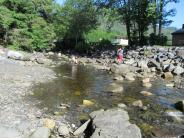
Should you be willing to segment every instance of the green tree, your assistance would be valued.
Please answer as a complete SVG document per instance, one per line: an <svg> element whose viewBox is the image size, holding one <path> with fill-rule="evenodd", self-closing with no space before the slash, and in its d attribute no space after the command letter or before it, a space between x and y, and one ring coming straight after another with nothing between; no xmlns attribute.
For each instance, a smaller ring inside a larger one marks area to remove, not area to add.
<svg viewBox="0 0 184 138"><path fill-rule="evenodd" d="M70 39L75 39L75 44L77 44L79 39L85 38L84 37L84 35L92 29L96 27L97 23L97 19L96 10L93 4L92 0L67 0L64 6L63 13L62 13L65 17L65 22L69 23L68 24L67 31L65 37L65 38Z"/></svg>
<svg viewBox="0 0 184 138"><path fill-rule="evenodd" d="M38 50L42 50L47 49L52 46L52 42L56 36L54 30L53 23L51 19L53 10L54 8L54 2L51 0L29 0L31 1L23 0L0 0L0 25L2 30L4 30L3 38L5 46L11 47L17 49L30 50L28 51Z"/></svg>
<svg viewBox="0 0 184 138"><path fill-rule="evenodd" d="M176 3L180 1L178 0L159 0L158 4L159 14L158 18L159 22L158 21L159 26L159 30L158 35L161 36L162 32L162 27L165 26L166 26L172 23L172 20L168 20L168 17L171 16L175 16L176 10L174 8L167 11L166 9L165 9L168 4L171 3Z"/></svg>

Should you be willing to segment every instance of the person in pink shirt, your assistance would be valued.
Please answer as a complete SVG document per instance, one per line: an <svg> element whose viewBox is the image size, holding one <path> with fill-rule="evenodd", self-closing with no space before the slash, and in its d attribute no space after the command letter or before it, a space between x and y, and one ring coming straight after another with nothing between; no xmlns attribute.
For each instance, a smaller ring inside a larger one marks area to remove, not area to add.
<svg viewBox="0 0 184 138"><path fill-rule="evenodd" d="M120 47L117 51L117 57L118 63L122 63L123 61L123 49L121 48Z"/></svg>

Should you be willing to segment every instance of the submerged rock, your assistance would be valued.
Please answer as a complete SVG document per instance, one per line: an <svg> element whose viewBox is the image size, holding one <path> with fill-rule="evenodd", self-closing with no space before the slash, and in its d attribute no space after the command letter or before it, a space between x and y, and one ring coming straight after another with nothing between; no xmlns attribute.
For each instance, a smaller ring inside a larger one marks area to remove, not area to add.
<svg viewBox="0 0 184 138"><path fill-rule="evenodd" d="M143 106L143 104L141 100L136 100L138 101L134 101L132 104L133 106L142 108Z"/></svg>
<svg viewBox="0 0 184 138"><path fill-rule="evenodd" d="M140 93L144 95L145 96L153 96L154 94L150 92L146 91L141 91Z"/></svg>
<svg viewBox="0 0 184 138"><path fill-rule="evenodd" d="M122 138L141 138L141 134L140 130L135 124L131 124L129 121L129 117L127 112L121 109L112 109L105 111L103 110L95 111L90 114L91 118L93 119L92 124L94 131L91 137L92 138L100 138L98 137L107 138L111 138L115 137Z"/></svg>
<svg viewBox="0 0 184 138"><path fill-rule="evenodd" d="M95 103L89 100L83 100L83 105L86 106L93 106L94 104Z"/></svg>

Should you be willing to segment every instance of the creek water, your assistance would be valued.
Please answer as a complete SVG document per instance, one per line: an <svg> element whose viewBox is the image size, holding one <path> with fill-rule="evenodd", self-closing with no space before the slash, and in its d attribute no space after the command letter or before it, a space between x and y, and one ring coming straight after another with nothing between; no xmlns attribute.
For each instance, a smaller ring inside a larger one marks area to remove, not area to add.
<svg viewBox="0 0 184 138"><path fill-rule="evenodd" d="M118 107L116 106L120 103L124 103L128 106L127 110L130 116L131 123L135 123L142 129L143 136L148 137L154 137L153 132L157 134L157 137L169 137L182 135L184 132L184 124L177 122L169 120L165 115L165 111L169 109L174 109L173 103L179 100L184 99L184 90L182 89L169 88L165 86L165 81L158 79L151 83L154 85L149 89L142 87L141 80L137 79L138 80L132 82L124 81L120 84L122 84L124 88L124 92L121 94L113 94L108 92L107 88L109 84L113 82L113 76L107 72L103 71L96 70L93 68L80 65L62 64L59 66L53 69L59 77L51 82L36 85L34 88L34 93L33 98L34 98L40 101L39 107L42 108L47 107L48 111L46 112L52 113L58 111L62 112L62 114L67 114L69 121L74 122L81 119L86 115L95 110L102 109L100 108L107 109L114 107ZM136 100L142 100L144 105L147 106L147 110L142 110L138 108L132 106L132 102ZM88 107L82 107L83 100L89 100L95 103L94 106ZM155 95L148 98L139 93L144 90L152 92ZM71 105L67 110L60 109L59 107L61 103Z"/></svg>

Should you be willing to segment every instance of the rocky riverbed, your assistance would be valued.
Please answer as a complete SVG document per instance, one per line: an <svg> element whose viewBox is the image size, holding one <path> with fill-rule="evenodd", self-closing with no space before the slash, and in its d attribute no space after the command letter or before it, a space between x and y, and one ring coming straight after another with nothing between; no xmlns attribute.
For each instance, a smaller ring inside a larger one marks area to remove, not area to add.
<svg viewBox="0 0 184 138"><path fill-rule="evenodd" d="M108 92L116 94L120 94L125 90L121 83L125 81L132 82L138 79L141 80L141 85L147 89L151 89L153 80L162 79L166 87L179 89L183 89L184 83L183 79L184 67L183 63L184 55L184 48L174 48L152 47L145 47L135 50L131 50L125 55L124 64L117 64L117 62L113 55L113 51L107 51L100 53L95 53L89 57L90 56L84 55L83 57L76 55L48 52L50 53L36 53L30 54L22 52L13 51L1 48L0 51L0 72L1 76L0 81L1 81L0 88L0 101L1 105L0 118L0 132L3 132L3 137L27 138L25 137L39 138L41 134L43 138L52 137L77 137L90 136L94 137L107 136L112 137L113 132L117 133L113 135L120 136L125 135L132 137L141 137L140 129L136 125L132 125L129 121L129 118L125 109L126 105L120 106L120 108L104 111L103 110L97 111L91 114L91 119L79 127L66 120L66 115L60 115L60 112L55 112L52 114L47 114L48 107L38 108L39 100L36 101L31 99L28 95L34 95L32 88L40 83L45 83L53 80L62 74L57 74L49 67L55 67L62 63L80 64L86 66L91 66L98 70L106 70L113 74L113 83L109 85ZM179 121L182 125L183 109L184 105L183 99L179 99L175 104L175 108L179 110L178 112L175 110L168 110L164 113L173 119ZM145 106L141 100L133 100L132 105L143 111L147 111L148 106ZM154 96L154 93L147 91L142 91L139 93L147 97ZM87 100L82 104L93 105L94 103ZM61 108L68 108L70 105L61 104ZM112 127L101 127L105 124L111 124ZM152 126L145 124L143 127L147 129ZM115 131L117 126L124 131ZM109 133L109 129L114 131ZM111 121L107 118L112 117ZM181 131L177 134L181 135ZM121 121L120 124L117 120ZM80 94L78 91L76 94ZM122 126L121 124L126 124Z"/></svg>
<svg viewBox="0 0 184 138"><path fill-rule="evenodd" d="M45 83L51 81L56 78L55 72L51 69L45 67L45 65L48 66L56 65L56 63L41 54L31 54L8 50L6 49L0 49L1 54L0 55L0 76L0 101L1 105L0 118L0 129L1 137L4 138L48 138L49 136L54 137L88 137L93 134L87 134L96 130L96 125L100 131L103 130L103 134L98 133L99 136L96 135L92 137L100 137L102 135L111 137L109 131L109 127L106 128L101 125L102 128L98 127L100 124L100 122L95 120L102 119L106 119L101 123L107 124L111 123L115 131L116 129L116 125L118 125L124 129L123 133L119 132L115 135L119 136L123 134L129 134L129 130L133 132L132 136L139 138L141 137L140 129L135 125L133 125L129 122L129 118L127 112L122 109L115 109L106 113L107 117L103 117L100 113L104 114L103 111L99 111L98 115L94 113L89 121L77 129L74 124L70 124L65 120L65 116L62 116L56 113L51 115L46 113L48 107L42 108L37 108L37 104L39 104L39 101L35 101L27 97L30 95L33 95L32 88L40 83ZM109 121L108 117L111 117L115 119L110 122ZM93 120L97 123L92 124ZM125 123L126 121L126 125L119 125ZM63 108L65 105L62 105ZM120 118L123 117L123 120ZM92 125L94 126L92 129ZM87 130L88 132L84 132Z"/></svg>

